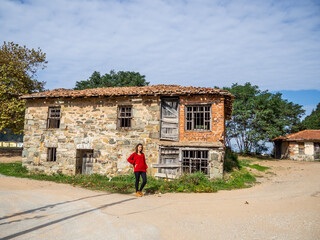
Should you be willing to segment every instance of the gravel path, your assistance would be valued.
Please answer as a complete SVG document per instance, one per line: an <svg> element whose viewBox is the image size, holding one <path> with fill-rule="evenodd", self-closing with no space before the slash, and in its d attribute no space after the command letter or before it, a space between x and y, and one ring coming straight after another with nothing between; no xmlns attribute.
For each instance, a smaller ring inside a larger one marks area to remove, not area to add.
<svg viewBox="0 0 320 240"><path fill-rule="evenodd" d="M261 183L249 189L245 189L206 194L173 194L153 195L137 198L133 195L125 195L87 190L63 184L0 176L0 238L7 239L168 239L279 239L308 239L313 240L320 239L320 163L284 161L260 161L261 165L272 167L271 173L265 174Z"/></svg>

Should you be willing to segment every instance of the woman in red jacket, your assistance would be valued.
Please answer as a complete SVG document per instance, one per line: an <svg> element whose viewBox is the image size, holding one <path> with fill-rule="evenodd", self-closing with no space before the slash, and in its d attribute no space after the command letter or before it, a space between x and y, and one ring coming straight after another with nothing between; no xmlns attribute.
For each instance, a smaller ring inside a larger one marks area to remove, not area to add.
<svg viewBox="0 0 320 240"><path fill-rule="evenodd" d="M135 152L131 154L129 158L126 160L130 163L133 164L134 168L134 172L136 181L135 180L136 196L137 196L141 197L145 195L142 192L143 189L147 182L146 170L148 167L146 163L145 156L143 152L143 146L140 142L139 144L137 144L135 148ZM143 181L139 190L139 184L140 176L141 176Z"/></svg>

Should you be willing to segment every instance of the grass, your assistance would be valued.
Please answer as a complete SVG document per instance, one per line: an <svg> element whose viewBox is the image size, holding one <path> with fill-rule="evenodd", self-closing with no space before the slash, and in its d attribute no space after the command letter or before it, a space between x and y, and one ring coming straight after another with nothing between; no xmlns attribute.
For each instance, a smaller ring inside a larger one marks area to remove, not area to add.
<svg viewBox="0 0 320 240"><path fill-rule="evenodd" d="M260 164L249 164L252 163L253 160L247 159L240 159L239 162L240 166L243 167L247 167L258 170L259 171L264 172L265 170L270 169L269 167L258 165Z"/></svg>
<svg viewBox="0 0 320 240"><path fill-rule="evenodd" d="M177 179L169 181L166 179L157 179L151 176L148 176L148 182L145 188L146 193L188 192L216 192L219 190L227 190L251 187L256 182L256 178L244 168L240 166L240 170L232 171L227 178L211 180L204 174L199 172L182 176ZM15 162L13 163L0 163L0 174L11 176L38 180L53 181L53 182L70 184L74 186L78 186L89 189L121 193L132 193L135 191L134 186L135 179L134 174L122 175L111 178L101 175L96 174L90 175L79 175L71 176L60 174L47 175L33 172L29 172L26 168L22 166L21 162Z"/></svg>

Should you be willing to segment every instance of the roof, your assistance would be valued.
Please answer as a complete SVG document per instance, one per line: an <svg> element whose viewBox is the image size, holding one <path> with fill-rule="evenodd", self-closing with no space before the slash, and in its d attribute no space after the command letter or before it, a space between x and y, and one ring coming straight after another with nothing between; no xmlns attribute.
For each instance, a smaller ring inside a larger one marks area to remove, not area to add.
<svg viewBox="0 0 320 240"><path fill-rule="evenodd" d="M161 84L159 85L140 86L118 87L108 87L98 88L79 90L65 89L61 88L48 91L24 95L19 98L24 99L54 98L64 98L69 97L74 98L89 97L112 96L141 96L146 95L155 96L159 95L164 96L194 95L201 95L205 94L225 96L226 118L231 119L232 105L234 97L231 93L226 90L204 87L181 86L179 85L167 85Z"/></svg>
<svg viewBox="0 0 320 240"><path fill-rule="evenodd" d="M320 140L320 130L305 130L295 133L284 136L281 136L273 139L270 141L281 140L287 141L294 140Z"/></svg>
<svg viewBox="0 0 320 240"><path fill-rule="evenodd" d="M112 96L135 95L165 95L169 96L174 95L180 95L203 94L214 94L219 95L234 96L226 90L212 88L206 87L198 87L174 85L167 85L161 84L159 85L141 86L119 87L108 87L98 88L79 90L65 89L61 88L48 91L24 95L21 97L22 99L35 98L45 98L68 97L83 97L106 96Z"/></svg>

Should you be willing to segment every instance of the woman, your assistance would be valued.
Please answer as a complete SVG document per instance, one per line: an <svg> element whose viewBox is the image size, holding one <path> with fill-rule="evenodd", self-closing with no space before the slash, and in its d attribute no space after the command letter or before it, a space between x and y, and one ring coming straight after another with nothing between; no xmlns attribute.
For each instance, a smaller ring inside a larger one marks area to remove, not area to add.
<svg viewBox="0 0 320 240"><path fill-rule="evenodd" d="M148 167L146 163L145 156L143 152L143 146L140 142L139 144L137 144L135 148L135 152L131 154L129 158L126 160L130 163L133 164L134 168L134 172L136 181L135 182L136 196L141 197L145 195L142 192L143 189L147 182L146 170ZM143 181L139 190L139 184L140 176L142 177Z"/></svg>

